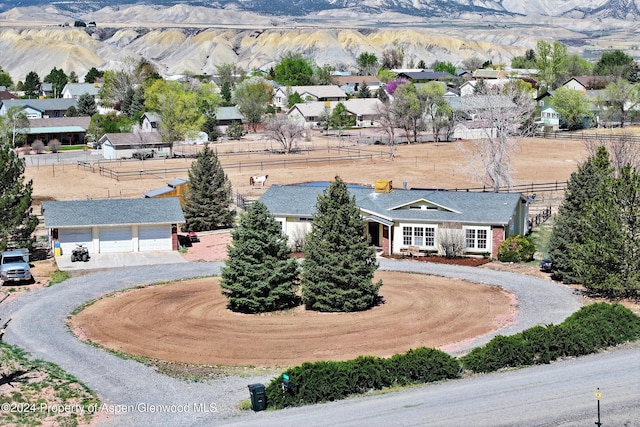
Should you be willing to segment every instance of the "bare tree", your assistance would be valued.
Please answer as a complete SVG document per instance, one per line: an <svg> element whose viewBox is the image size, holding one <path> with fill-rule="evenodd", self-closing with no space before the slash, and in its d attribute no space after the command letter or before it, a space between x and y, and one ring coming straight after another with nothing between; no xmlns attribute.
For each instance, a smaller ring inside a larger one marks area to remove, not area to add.
<svg viewBox="0 0 640 427"><path fill-rule="evenodd" d="M298 139L302 137L305 132L305 128L303 124L297 120L291 118L284 114L280 114L268 118L265 122L265 129L269 137L279 143L283 148L285 153L288 154L297 149Z"/></svg>
<svg viewBox="0 0 640 427"><path fill-rule="evenodd" d="M388 139L387 145L389 149L392 159L393 159L395 155L396 145L395 136L396 118L392 108L390 102L381 102L375 106L375 110L378 117L378 121L381 129Z"/></svg>
<svg viewBox="0 0 640 427"><path fill-rule="evenodd" d="M599 137L592 139L584 139L584 144L590 157L594 157L597 151L598 147L603 146L607 149L611 158L611 163L614 169L615 176L619 177L621 171L625 165L630 165L640 170L640 148L637 142L633 141L633 136L626 132L616 136L615 139Z"/></svg>
<svg viewBox="0 0 640 427"><path fill-rule="evenodd" d="M446 258L454 258L463 255L464 249L466 245L464 231L461 224L456 223L438 227L438 241L441 253L443 253Z"/></svg>
<svg viewBox="0 0 640 427"><path fill-rule="evenodd" d="M506 86L501 94L485 95L475 95L462 97L462 110L483 127L483 138L473 140L470 152L465 153L473 174L496 192L502 187L510 187L512 183L512 170L510 154L518 144L521 137L529 134L531 130L529 126L535 107L534 101L529 93L519 90L514 86Z"/></svg>

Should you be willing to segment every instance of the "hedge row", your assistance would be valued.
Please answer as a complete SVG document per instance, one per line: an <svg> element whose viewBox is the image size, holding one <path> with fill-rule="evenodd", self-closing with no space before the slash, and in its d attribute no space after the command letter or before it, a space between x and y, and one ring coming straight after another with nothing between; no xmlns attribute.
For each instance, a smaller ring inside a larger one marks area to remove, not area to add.
<svg viewBox="0 0 640 427"><path fill-rule="evenodd" d="M266 387L267 406L277 409L336 400L355 394L359 394L388 387L430 382L459 377L463 368L477 373L494 371L503 368L548 363L560 357L579 356L595 352L600 349L630 341L640 339L640 318L630 310L619 304L595 303L582 308L559 325L536 326L509 337L497 336L486 345L475 349L458 360L441 351L423 347L387 358L363 356L347 361L332 361L308 362L283 372L290 378L291 386L288 391L283 392L283 375L275 379Z"/></svg>
<svg viewBox="0 0 640 427"><path fill-rule="evenodd" d="M579 356L589 354L604 348L640 338L640 318L630 310L619 304L596 303L582 308L559 325L537 326L508 337L498 335L485 346L476 348L461 358L462 366L474 372L491 372L502 368L525 366L548 363L562 357Z"/></svg>
<svg viewBox="0 0 640 427"><path fill-rule="evenodd" d="M291 406L298 406L342 399L350 395L362 393L373 390L379 390L387 387L423 383L460 377L461 367L457 359L439 350L421 347L386 359L372 356L363 356L347 361L331 361L307 362L299 366L291 368L283 373L289 376L291 387L287 392L283 392L283 375L272 381L266 388L267 403L270 407L278 409Z"/></svg>

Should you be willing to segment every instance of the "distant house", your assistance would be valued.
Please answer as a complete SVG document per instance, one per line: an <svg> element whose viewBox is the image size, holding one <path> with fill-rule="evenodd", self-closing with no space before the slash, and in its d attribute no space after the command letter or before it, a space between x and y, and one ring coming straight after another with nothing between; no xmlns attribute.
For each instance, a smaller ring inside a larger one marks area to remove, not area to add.
<svg viewBox="0 0 640 427"><path fill-rule="evenodd" d="M552 107L551 106L544 108L541 112L541 123L545 126L551 126L555 130L559 129L560 121L560 114Z"/></svg>
<svg viewBox="0 0 640 427"><path fill-rule="evenodd" d="M244 116L240 112L236 106L231 106L229 107L218 107L216 111L216 118L218 126L227 126L234 123L243 124Z"/></svg>
<svg viewBox="0 0 640 427"><path fill-rule="evenodd" d="M476 94L476 88L478 85L480 80L482 80L486 87L489 88L499 87L503 86L511 80L507 78L500 78L498 79L485 79L471 80L467 81L461 85L459 89L460 93L460 96L468 96Z"/></svg>
<svg viewBox="0 0 640 427"><path fill-rule="evenodd" d="M6 116L7 112L10 108L15 106L20 107L29 119L36 118L53 118L64 117L68 108L72 106L77 109L77 99L45 98L47 99L14 99L0 100L0 116Z"/></svg>
<svg viewBox="0 0 640 427"><path fill-rule="evenodd" d="M158 131L161 118L157 113L149 112L145 112L141 118L141 132L156 132Z"/></svg>
<svg viewBox="0 0 640 427"><path fill-rule="evenodd" d="M6 90L6 87L2 86L0 86L0 101L4 100L13 99L18 99L18 97L12 93Z"/></svg>
<svg viewBox="0 0 640 427"><path fill-rule="evenodd" d="M48 118L29 119L30 128L27 133L27 144L30 145L36 140L41 140L46 146L50 140L56 139L63 145L80 145L85 144L87 131L90 124L91 118L87 116L82 117L72 117Z"/></svg>
<svg viewBox="0 0 640 427"><path fill-rule="evenodd" d="M414 83L425 83L433 81L447 80L451 79L455 76L447 72L421 71L404 71L398 73L397 76L399 78L403 78L410 81Z"/></svg>
<svg viewBox="0 0 640 427"><path fill-rule="evenodd" d="M67 83L63 89L61 93L61 98L70 98L77 99L81 96L85 94L90 94L97 102L99 99L99 93L103 83L99 83Z"/></svg>
<svg viewBox="0 0 640 427"><path fill-rule="evenodd" d="M44 82L42 84L41 82L40 92L43 97L52 97L57 98L57 94L54 93L54 88L52 83L48 83Z"/></svg>
<svg viewBox="0 0 640 427"><path fill-rule="evenodd" d="M166 156L170 154L171 144L162 142L160 136L157 132L140 132L138 133L109 133L102 136L99 140L99 144L102 148L103 158L113 160L127 158L132 158L136 156L145 158L147 157Z"/></svg>
<svg viewBox="0 0 640 427"><path fill-rule="evenodd" d="M342 102L345 106L350 115L354 116L356 126L368 127L376 125L379 116L378 109L382 106L382 102L376 98L352 98ZM332 102L309 102L296 104L287 111L287 115L300 121L305 123L305 126L310 127L317 126L326 112L331 113L338 103L337 100Z"/></svg>
<svg viewBox="0 0 640 427"><path fill-rule="evenodd" d="M347 99L347 95L336 85L319 85L317 86L296 86L280 87L275 90L274 99L274 103L275 107L284 109L288 108L288 100L289 96L297 92L304 101L344 101Z"/></svg>
<svg viewBox="0 0 640 427"><path fill-rule="evenodd" d="M373 95L382 85L382 82L375 76L365 76L347 75L345 76L334 76L333 79L334 83L344 92L351 95L358 92L363 83L365 83Z"/></svg>
<svg viewBox="0 0 640 427"><path fill-rule="evenodd" d="M591 90L596 90L603 89L608 84L614 80L614 78L610 76L574 76L564 83L562 86L570 89L577 90L585 94Z"/></svg>
<svg viewBox="0 0 640 427"><path fill-rule="evenodd" d="M486 69L478 69L473 72L473 78L477 80L478 79L483 79L487 80L492 79L504 79L509 77L509 72L504 70Z"/></svg>
<svg viewBox="0 0 640 427"><path fill-rule="evenodd" d="M372 244L384 254L405 254L412 246L424 253L442 253L441 243L453 236L460 236L464 242L463 252L467 255L490 255L496 258L499 244L510 235L528 233L528 199L519 193L467 192L416 189L406 190L387 189L379 193L372 188L349 188L349 192L355 199L365 223L364 233L370 237ZM272 185L259 199L282 225L282 229L291 242L309 232L317 201L317 197L325 191L325 187L297 185L288 186Z"/></svg>
<svg viewBox="0 0 640 427"><path fill-rule="evenodd" d="M69 255L77 244L84 244L88 249L90 254L103 253L169 251L178 249L177 229L179 224L186 222L178 197L169 198L152 198L54 201L42 202L42 210L45 226L48 230L52 246L59 244L62 250L62 256Z"/></svg>
<svg viewBox="0 0 640 427"><path fill-rule="evenodd" d="M475 96L445 97L445 100L453 111L467 120L458 121L454 128L453 137L457 139L482 139L496 134L495 124L482 119L482 110L490 109L502 109L506 110L513 109L515 106L512 100L506 96L498 95L473 95Z"/></svg>

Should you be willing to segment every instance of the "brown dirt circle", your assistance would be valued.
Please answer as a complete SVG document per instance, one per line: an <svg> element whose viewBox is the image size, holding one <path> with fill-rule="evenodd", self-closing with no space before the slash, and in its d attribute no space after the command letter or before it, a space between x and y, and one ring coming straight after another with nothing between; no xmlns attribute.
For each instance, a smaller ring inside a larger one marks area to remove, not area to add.
<svg viewBox="0 0 640 427"><path fill-rule="evenodd" d="M397 272L378 272L375 277L384 281L381 293L386 303L365 312L353 313L320 313L307 311L302 307L287 311L260 315L235 314L226 308L226 298L221 295L218 278L204 278L131 290L102 299L83 310L71 320L71 328L80 338L89 339L109 348L131 354L180 363L232 366L290 366L307 361L328 360L344 360L363 355L388 356L421 346L452 349L459 343L487 333L512 321L515 315L516 298L499 288L439 277Z"/></svg>

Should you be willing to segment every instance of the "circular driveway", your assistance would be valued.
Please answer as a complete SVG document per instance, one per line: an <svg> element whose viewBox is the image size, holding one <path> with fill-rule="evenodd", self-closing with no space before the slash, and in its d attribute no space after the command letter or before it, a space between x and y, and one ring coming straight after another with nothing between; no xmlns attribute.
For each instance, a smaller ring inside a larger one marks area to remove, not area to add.
<svg viewBox="0 0 640 427"><path fill-rule="evenodd" d="M130 267L94 272L72 278L62 283L26 294L1 306L3 316L11 316L13 320L4 340L24 349L34 357L54 362L96 391L105 404L104 410L119 413L109 419L108 425L164 425L168 426L197 425L218 425L230 422L241 422L252 416L253 412L240 412L235 408L238 402L249 397L247 385L253 383L268 383L273 375L227 376L213 380L195 382L176 379L158 373L152 368L131 360L125 360L80 341L67 329L66 320L71 312L79 306L110 292L143 284L173 281L187 278L219 274L223 262L195 263ZM458 352L485 343L497 334L509 335L539 324L559 323L581 306L568 287L540 278L479 268L462 267L402 260L380 259L380 269L413 272L460 278L475 282L499 286L515 295L518 301L519 312L515 322L499 330L459 346Z"/></svg>

